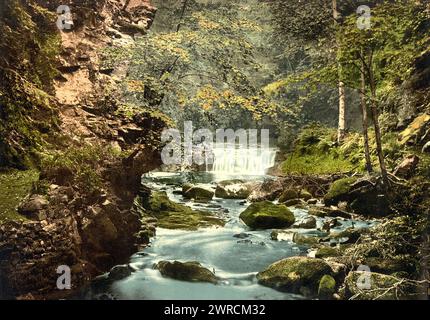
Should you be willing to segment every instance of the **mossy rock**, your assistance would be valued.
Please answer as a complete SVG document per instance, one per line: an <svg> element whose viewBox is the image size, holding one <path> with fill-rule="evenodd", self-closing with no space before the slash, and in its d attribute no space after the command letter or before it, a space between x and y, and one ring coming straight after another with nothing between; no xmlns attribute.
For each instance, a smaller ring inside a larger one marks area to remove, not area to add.
<svg viewBox="0 0 430 320"><path fill-rule="evenodd" d="M324 275L330 275L332 271L329 265L324 261L325 260L305 257L292 257L274 263L265 270L257 274L258 282L262 285L286 292L302 294L306 296L317 296L319 285L321 280Z"/></svg>
<svg viewBox="0 0 430 320"><path fill-rule="evenodd" d="M313 196L310 192L305 189L301 189L303 190L300 190L299 197L300 199L304 199L305 201L309 200L313 198Z"/></svg>
<svg viewBox="0 0 430 320"><path fill-rule="evenodd" d="M413 288L412 288L406 284L401 284L401 279L393 276L372 272L351 271L345 279L345 294L347 299L362 300L394 300L412 298L411 296L407 296L407 294L414 294Z"/></svg>
<svg viewBox="0 0 430 320"><path fill-rule="evenodd" d="M176 261L172 262L166 261L162 261L155 265L155 268L158 269L163 276L178 280L192 282L206 282L216 284L218 281L218 279L213 272L205 268L199 263L194 261L192 262L180 262Z"/></svg>
<svg viewBox="0 0 430 320"><path fill-rule="evenodd" d="M253 229L262 229L283 228L287 228L294 224L295 220L294 214L284 205L276 205L269 201L264 201L262 202L257 202L250 205L245 211L241 213L240 218L246 225Z"/></svg>
<svg viewBox="0 0 430 320"><path fill-rule="evenodd" d="M315 257L318 258L336 257L341 255L341 250L337 249L339 248L332 247L325 246L318 248L316 254L315 252Z"/></svg>
<svg viewBox="0 0 430 320"><path fill-rule="evenodd" d="M290 200L294 200L299 198L299 193L294 189L286 189L282 194L279 199L280 204L281 203L284 203Z"/></svg>
<svg viewBox="0 0 430 320"><path fill-rule="evenodd" d="M191 186L193 187L187 189L183 194L185 198L197 200L208 201L212 200L213 196L214 196L214 192L211 190L197 186Z"/></svg>
<svg viewBox="0 0 430 320"><path fill-rule="evenodd" d="M329 206L332 205L336 205L341 201L348 201L349 199L349 193L351 190L352 186L357 180L357 178L353 177L352 178L348 178L340 179L336 181L331 185L329 190L327 194L325 195L324 200L325 205Z"/></svg>
<svg viewBox="0 0 430 320"><path fill-rule="evenodd" d="M194 210L184 205L171 201L165 192L152 192L148 202L146 205L142 205L143 208L142 213L147 215L151 215L157 218L157 226L162 228L171 229L194 230L201 228L215 226L224 226L225 222L220 218L210 213L210 212Z"/></svg>
<svg viewBox="0 0 430 320"><path fill-rule="evenodd" d="M321 279L319 284L318 293L318 297L321 299L327 300L331 300L336 290L336 280L330 275L324 275Z"/></svg>

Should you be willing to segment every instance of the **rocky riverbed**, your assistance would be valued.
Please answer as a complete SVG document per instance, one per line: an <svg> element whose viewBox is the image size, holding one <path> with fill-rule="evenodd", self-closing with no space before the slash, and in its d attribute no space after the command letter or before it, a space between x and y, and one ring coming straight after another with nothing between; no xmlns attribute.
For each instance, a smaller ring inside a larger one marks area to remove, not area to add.
<svg viewBox="0 0 430 320"><path fill-rule="evenodd" d="M144 235L150 238L150 246L131 256L129 264L115 267L110 273L100 276L84 294L85 298L118 299L300 299L308 298L341 299L337 289L344 286L345 276L352 278L354 274L348 274L352 267L342 260L344 252L349 249L372 228L379 224L379 220L350 213L344 208L324 205L324 199L314 197L311 191L288 184L286 180L268 176L248 177L217 176L209 173L158 173L146 174L143 179L144 187L152 191L137 202L145 219L152 216L157 229ZM350 281L349 295L353 292L355 283Z"/></svg>

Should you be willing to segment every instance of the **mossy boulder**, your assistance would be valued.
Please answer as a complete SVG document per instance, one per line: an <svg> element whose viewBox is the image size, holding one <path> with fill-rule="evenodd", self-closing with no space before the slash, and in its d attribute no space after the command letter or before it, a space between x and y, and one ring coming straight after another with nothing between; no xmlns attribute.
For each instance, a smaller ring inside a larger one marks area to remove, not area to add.
<svg viewBox="0 0 430 320"><path fill-rule="evenodd" d="M367 216L379 217L386 216L390 211L390 204L387 198L384 194L383 187L380 181L374 178L368 179L364 178L360 180L354 177L337 180L333 183L324 198L324 202L326 206L335 206L339 204L339 202L347 202L347 208L355 212L355 213Z"/></svg>
<svg viewBox="0 0 430 320"><path fill-rule="evenodd" d="M294 200L299 198L299 194L297 190L293 189L286 189L282 194L279 199L280 204L281 203L284 203L290 200Z"/></svg>
<svg viewBox="0 0 430 320"><path fill-rule="evenodd" d="M345 295L347 299L364 300L397 300L406 298L405 294L412 291L411 289L407 284L401 283L401 279L393 276L373 272L351 271L345 279Z"/></svg>
<svg viewBox="0 0 430 320"><path fill-rule="evenodd" d="M276 205L269 201L264 201L262 202L257 202L250 205L245 211L241 213L240 218L246 225L253 229L262 229L283 228L287 228L294 224L295 220L294 214L284 205Z"/></svg>
<svg viewBox="0 0 430 320"><path fill-rule="evenodd" d="M324 275L321 279L319 284L318 293L318 297L321 299L327 300L331 300L336 290L336 280L330 275Z"/></svg>
<svg viewBox="0 0 430 320"><path fill-rule="evenodd" d="M199 263L194 261L192 262L182 262L176 261L172 262L166 261L162 261L155 265L155 268L158 269L163 276L178 280L192 282L206 282L216 284L218 281L218 279L213 272L205 268Z"/></svg>
<svg viewBox="0 0 430 320"><path fill-rule="evenodd" d="M262 285L267 286L282 291L301 294L308 296L315 296L317 295L320 282L324 275L330 275L332 270L325 260L305 257L292 257L274 263L265 270L257 274L258 282Z"/></svg>
<svg viewBox="0 0 430 320"><path fill-rule="evenodd" d="M219 198L226 199L247 199L252 192L252 188L250 184L245 182L241 180L227 180L225 181L219 182L215 191L215 196Z"/></svg>
<svg viewBox="0 0 430 320"><path fill-rule="evenodd" d="M196 230L199 228L214 226L224 226L225 222L221 218L216 216L209 212L194 210L187 206L171 201L165 192L151 192L150 198L146 201L142 201L140 198L135 205L142 210L138 210L144 215L149 215L157 218L157 226L162 228L171 229Z"/></svg>
<svg viewBox="0 0 430 320"><path fill-rule="evenodd" d="M324 198L324 202L326 206L337 205L339 202L344 201L349 201L350 197L349 196L350 191L352 190L352 186L357 180L357 178L351 177L353 178L348 178L340 179L336 181L331 185L329 190L327 194L326 194Z"/></svg>
<svg viewBox="0 0 430 320"><path fill-rule="evenodd" d="M184 189L183 196L188 199L193 199L199 201L211 201L214 196L214 191L211 190L207 188L205 188L198 186L191 186L190 188L188 184Z"/></svg>

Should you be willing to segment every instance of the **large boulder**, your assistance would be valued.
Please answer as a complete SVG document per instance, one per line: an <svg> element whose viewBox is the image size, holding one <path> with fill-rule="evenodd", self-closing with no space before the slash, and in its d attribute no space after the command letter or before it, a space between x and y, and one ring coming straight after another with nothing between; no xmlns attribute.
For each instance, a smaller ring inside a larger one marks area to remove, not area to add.
<svg viewBox="0 0 430 320"><path fill-rule="evenodd" d="M321 279L326 275L332 275L332 268L324 261L325 260L305 257L292 257L274 263L265 270L257 274L258 282L262 285L267 286L282 291L301 294L308 296L316 296L317 294Z"/></svg>
<svg viewBox="0 0 430 320"><path fill-rule="evenodd" d="M406 298L404 295L412 290L406 284L402 283L400 279L396 277L373 272L355 271L351 271L345 279L345 295L347 299L366 300L396 300Z"/></svg>
<svg viewBox="0 0 430 320"><path fill-rule="evenodd" d="M390 208L388 199L384 194L383 187L381 181L375 178L365 179L366 178L360 179L354 177L337 180L333 183L324 198L324 202L326 206L336 206L342 202L346 202L348 208L358 214L375 217L385 216L390 213Z"/></svg>
<svg viewBox="0 0 430 320"><path fill-rule="evenodd" d="M353 184L357 181L357 178L352 177L354 178L347 178L336 180L330 187L330 188L328 192L324 197L324 202L326 206L330 206L335 205L342 201L348 201L350 198L349 194L352 189Z"/></svg>
<svg viewBox="0 0 430 320"><path fill-rule="evenodd" d="M247 199L252 191L252 185L241 180L229 180L225 181L219 182L215 191L215 196L219 198L228 199Z"/></svg>
<svg viewBox="0 0 430 320"><path fill-rule="evenodd" d="M291 226L295 222L295 218L293 213L284 205L276 205L269 201L264 201L251 204L245 211L241 213L240 218L246 225L253 229L263 229L282 228L286 228Z"/></svg>
<svg viewBox="0 0 430 320"><path fill-rule="evenodd" d="M166 261L162 261L155 265L155 268L158 269L163 276L183 281L196 282L207 282L215 284L218 282L218 279L213 272L205 268L199 263L194 261L192 262L182 262L176 261L172 262Z"/></svg>

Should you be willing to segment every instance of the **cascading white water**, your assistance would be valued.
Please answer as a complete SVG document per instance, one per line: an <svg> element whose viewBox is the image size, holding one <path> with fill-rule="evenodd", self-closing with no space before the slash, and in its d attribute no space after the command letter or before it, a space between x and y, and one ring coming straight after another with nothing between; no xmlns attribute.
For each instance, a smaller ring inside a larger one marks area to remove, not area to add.
<svg viewBox="0 0 430 320"><path fill-rule="evenodd" d="M224 147L215 147L213 150L214 162L211 170L210 171L216 174L241 175L265 175L268 169L274 166L277 150L272 148L246 148L230 146Z"/></svg>

